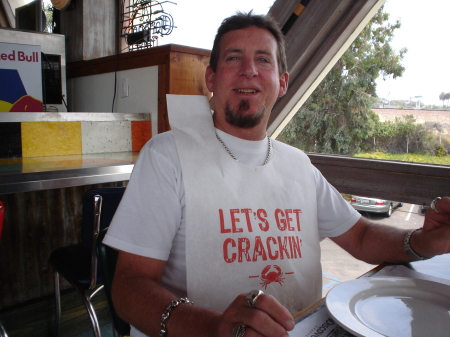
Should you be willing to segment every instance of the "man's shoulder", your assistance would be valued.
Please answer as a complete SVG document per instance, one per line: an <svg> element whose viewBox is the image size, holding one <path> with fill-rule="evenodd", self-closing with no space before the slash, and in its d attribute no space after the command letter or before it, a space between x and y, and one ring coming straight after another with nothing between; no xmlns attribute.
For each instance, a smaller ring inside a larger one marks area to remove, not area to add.
<svg viewBox="0 0 450 337"><path fill-rule="evenodd" d="M179 162L178 154L174 137L172 130L167 132L161 133L154 136L144 145L140 152L140 157L149 159L154 160L161 160L165 162L169 161L175 164Z"/></svg>
<svg viewBox="0 0 450 337"><path fill-rule="evenodd" d="M289 155L295 155L305 159L309 158L308 157L303 151L297 148L277 140L272 140L273 145L274 149L276 149L279 151L281 151L288 154Z"/></svg>
<svg viewBox="0 0 450 337"><path fill-rule="evenodd" d="M172 131L168 131L156 135L151 138L145 145L142 150L147 151L165 151L173 149L175 149L175 141L174 136Z"/></svg>

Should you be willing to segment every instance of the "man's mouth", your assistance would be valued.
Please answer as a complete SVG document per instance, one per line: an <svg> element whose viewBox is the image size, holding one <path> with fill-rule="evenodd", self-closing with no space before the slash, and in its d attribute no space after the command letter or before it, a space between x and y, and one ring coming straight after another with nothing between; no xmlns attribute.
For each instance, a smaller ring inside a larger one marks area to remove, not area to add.
<svg viewBox="0 0 450 337"><path fill-rule="evenodd" d="M234 91L239 93L250 94L256 93L259 92L255 89L234 89Z"/></svg>

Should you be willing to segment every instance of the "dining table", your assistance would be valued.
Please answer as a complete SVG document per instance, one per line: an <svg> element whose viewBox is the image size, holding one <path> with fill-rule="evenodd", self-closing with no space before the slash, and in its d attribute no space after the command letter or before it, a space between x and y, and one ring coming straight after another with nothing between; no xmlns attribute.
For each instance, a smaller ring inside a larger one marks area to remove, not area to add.
<svg viewBox="0 0 450 337"><path fill-rule="evenodd" d="M426 260L397 265L385 263L377 266L354 280L342 282L329 291L325 297L294 314L296 325L294 330L289 333L291 337L379 337L383 336L400 337L437 337L450 336L450 254L444 254Z"/></svg>

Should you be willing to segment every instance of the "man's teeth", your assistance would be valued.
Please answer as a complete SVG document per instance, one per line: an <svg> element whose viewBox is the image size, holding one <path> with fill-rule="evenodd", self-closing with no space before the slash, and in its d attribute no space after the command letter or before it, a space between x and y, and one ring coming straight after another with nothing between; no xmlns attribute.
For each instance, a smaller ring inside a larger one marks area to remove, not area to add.
<svg viewBox="0 0 450 337"><path fill-rule="evenodd" d="M242 93L256 93L256 90L254 89L236 89L237 92Z"/></svg>

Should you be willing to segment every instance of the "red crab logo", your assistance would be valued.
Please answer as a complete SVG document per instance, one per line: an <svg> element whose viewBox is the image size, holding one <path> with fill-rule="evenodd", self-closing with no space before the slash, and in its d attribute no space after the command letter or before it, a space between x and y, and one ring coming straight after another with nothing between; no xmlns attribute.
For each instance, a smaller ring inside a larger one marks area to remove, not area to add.
<svg viewBox="0 0 450 337"><path fill-rule="evenodd" d="M267 286L267 285L273 282L279 283L282 287L282 283L284 280L282 269L278 266L273 264L273 268L270 272L272 265L268 265L263 269L261 273L260 278L263 282L261 284L266 290Z"/></svg>
<svg viewBox="0 0 450 337"><path fill-rule="evenodd" d="M260 284L266 289L269 284L275 282L280 284L281 287L285 279L283 276L286 275L290 274L294 274L294 272L289 272L283 273L282 269L277 265L267 265L262 271L260 275L253 276L249 276L249 278L257 278L259 277L263 282Z"/></svg>

